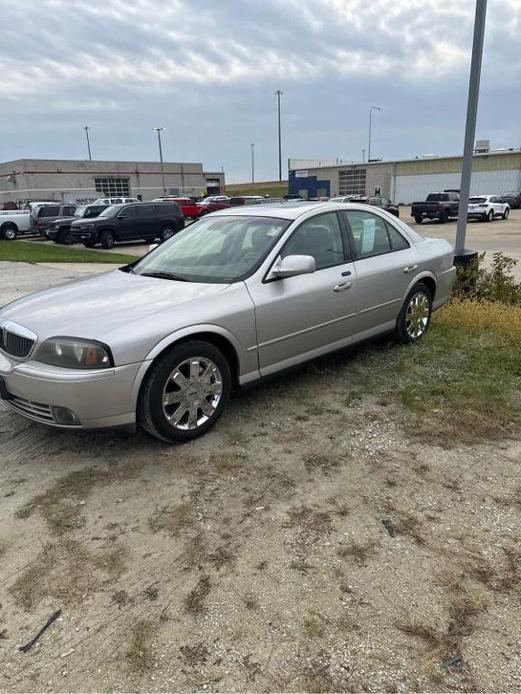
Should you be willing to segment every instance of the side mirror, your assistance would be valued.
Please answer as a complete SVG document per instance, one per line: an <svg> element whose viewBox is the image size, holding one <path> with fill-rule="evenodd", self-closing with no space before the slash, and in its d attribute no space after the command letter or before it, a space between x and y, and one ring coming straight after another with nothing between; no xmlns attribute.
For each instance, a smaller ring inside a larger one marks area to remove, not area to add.
<svg viewBox="0 0 521 694"><path fill-rule="evenodd" d="M285 278L305 274L315 273L316 265L315 259L311 256L307 255L289 255L278 260L272 269L270 275L273 278Z"/></svg>
<svg viewBox="0 0 521 694"><path fill-rule="evenodd" d="M159 243L151 243L148 248L148 252L150 252L156 249L159 245Z"/></svg>

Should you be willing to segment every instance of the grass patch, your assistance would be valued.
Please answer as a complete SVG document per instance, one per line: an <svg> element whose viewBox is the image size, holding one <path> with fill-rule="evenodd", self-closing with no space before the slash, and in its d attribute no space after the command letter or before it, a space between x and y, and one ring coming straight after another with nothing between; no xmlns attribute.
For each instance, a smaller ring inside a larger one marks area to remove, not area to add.
<svg viewBox="0 0 521 694"><path fill-rule="evenodd" d="M85 499L92 491L95 486L101 483L105 484L114 480L114 476L110 473L90 468L73 472L61 478L46 491L34 497L15 512L15 518L24 519L30 517L37 509L46 522L49 530L54 535L62 535L70 531L84 527L86 522L83 513L83 503Z"/></svg>
<svg viewBox="0 0 521 694"><path fill-rule="evenodd" d="M127 662L132 669L138 672L143 672L152 667L153 663L151 647L151 643L155 630L153 624L149 621L145 620L141 620L133 626L128 649L126 655Z"/></svg>
<svg viewBox="0 0 521 694"><path fill-rule="evenodd" d="M247 195L258 195L279 198L288 192L288 181L267 181L267 182L236 184L234 184L226 188L226 195L231 197Z"/></svg>
<svg viewBox="0 0 521 694"><path fill-rule="evenodd" d="M173 537L177 537L183 529L191 524L192 520L192 509L190 504L184 503L171 507L166 506L156 509L148 521L148 525L151 531L155 533L162 531L166 532Z"/></svg>
<svg viewBox="0 0 521 694"><path fill-rule="evenodd" d="M0 243L0 261L29 262L98 263L125 265L137 260L136 256L84 249L69 246L64 247L54 244L45 244L41 242L11 241Z"/></svg>
<svg viewBox="0 0 521 694"><path fill-rule="evenodd" d="M199 615L205 611L205 603L211 589L210 577L206 576L203 576L189 594L185 597L184 602L185 609L194 616Z"/></svg>
<svg viewBox="0 0 521 694"><path fill-rule="evenodd" d="M69 539L63 539L58 543L47 543L33 562L23 571L10 589L18 604L27 610L33 609L44 600L53 600L62 605L74 605L80 603L84 595L98 589L102 583L101 573L105 573L104 582L117 578L125 568L125 550L120 547L105 551L92 552L79 542Z"/></svg>
<svg viewBox="0 0 521 694"><path fill-rule="evenodd" d="M340 558L345 559L350 558L357 562L360 565L365 565L368 561L370 559L374 557L378 545L375 541L370 541L363 543L359 543L352 541L341 545L337 550L337 554Z"/></svg>

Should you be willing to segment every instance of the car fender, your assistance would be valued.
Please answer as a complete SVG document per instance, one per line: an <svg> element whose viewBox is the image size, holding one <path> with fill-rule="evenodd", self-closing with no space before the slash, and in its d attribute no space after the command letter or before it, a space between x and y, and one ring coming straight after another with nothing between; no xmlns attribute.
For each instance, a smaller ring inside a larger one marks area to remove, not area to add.
<svg viewBox="0 0 521 694"><path fill-rule="evenodd" d="M137 372L131 392L130 399L134 407L137 403L137 400L142 383L149 369L156 358L166 349L183 339L203 333L212 333L228 340L233 347L237 355L239 378L241 370L241 364L244 354L244 348L234 334L221 326L213 324L198 324L185 327L174 332L165 337L152 348L145 358Z"/></svg>
<svg viewBox="0 0 521 694"><path fill-rule="evenodd" d="M436 288L438 284L436 277L432 272L426 270L418 273L413 277L408 285L404 294L402 298L402 306L405 299L413 287L415 285L423 280L423 279L428 278L434 281Z"/></svg>

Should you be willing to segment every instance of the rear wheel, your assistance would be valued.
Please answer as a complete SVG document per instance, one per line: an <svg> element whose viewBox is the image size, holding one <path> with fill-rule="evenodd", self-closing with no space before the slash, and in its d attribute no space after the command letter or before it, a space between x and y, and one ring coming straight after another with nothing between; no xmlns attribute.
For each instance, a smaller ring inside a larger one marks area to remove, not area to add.
<svg viewBox="0 0 521 694"><path fill-rule="evenodd" d="M109 230L104 230L101 235L101 243L102 247L106 249L110 249L114 247L115 243L115 239L113 233Z"/></svg>
<svg viewBox="0 0 521 694"><path fill-rule="evenodd" d="M442 212L439 218L439 222L442 223L447 223L449 218L449 215L447 210L446 210Z"/></svg>
<svg viewBox="0 0 521 694"><path fill-rule="evenodd" d="M494 219L494 214L492 210L490 210L487 215L486 217L486 221L488 222L492 222Z"/></svg>
<svg viewBox="0 0 521 694"><path fill-rule="evenodd" d="M415 221L417 224L421 224L422 222L422 217L418 215L414 217Z"/></svg>
<svg viewBox="0 0 521 694"><path fill-rule="evenodd" d="M9 241L17 239L18 230L15 225L7 225L2 228L0 235L1 238Z"/></svg>
<svg viewBox="0 0 521 694"><path fill-rule="evenodd" d="M172 226L171 225L167 225L161 229L160 234L160 238L161 242L164 242L171 238L176 233L176 229Z"/></svg>
<svg viewBox="0 0 521 694"><path fill-rule="evenodd" d="M429 288L424 284L420 282L413 287L409 293L404 303L397 321L395 335L398 340L403 343L409 343L414 342L421 338L428 328L430 323L432 311L432 297Z"/></svg>
<svg viewBox="0 0 521 694"><path fill-rule="evenodd" d="M138 420L143 428L154 437L167 441L176 442L188 441L204 434L217 422L225 407L231 391L231 374L228 362L219 349L212 344L201 340L190 340L174 347L160 358L152 367L141 390L138 406Z"/></svg>

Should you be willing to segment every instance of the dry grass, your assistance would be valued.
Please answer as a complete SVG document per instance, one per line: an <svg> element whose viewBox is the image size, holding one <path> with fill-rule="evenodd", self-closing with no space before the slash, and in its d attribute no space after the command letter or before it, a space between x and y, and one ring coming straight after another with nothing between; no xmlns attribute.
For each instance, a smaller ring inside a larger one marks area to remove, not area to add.
<svg viewBox="0 0 521 694"><path fill-rule="evenodd" d="M343 559L351 558L359 564L364 565L372 558L375 556L378 545L375 541L370 541L363 543L352 541L341 545L337 550L337 555Z"/></svg>
<svg viewBox="0 0 521 694"><path fill-rule="evenodd" d="M184 599L184 605L186 610L194 616L199 615L205 611L205 603L211 589L211 584L209 576L202 576L197 584Z"/></svg>
<svg viewBox="0 0 521 694"><path fill-rule="evenodd" d="M160 508L156 508L154 512L148 521L148 526L153 533L164 531L173 537L177 537L183 529L189 526L192 522L192 506L186 502L172 507L166 506Z"/></svg>
<svg viewBox="0 0 521 694"><path fill-rule="evenodd" d="M326 474L330 471L338 468L341 463L341 459L335 454L328 454L309 452L304 455L303 458L304 466L308 472L318 472L322 474Z"/></svg>
<svg viewBox="0 0 521 694"><path fill-rule="evenodd" d="M303 624L303 632L307 639L319 639L323 637L326 630L326 626L324 620L322 616L317 614L312 614L304 619Z"/></svg>
<svg viewBox="0 0 521 694"><path fill-rule="evenodd" d="M248 458L246 454L234 451L220 451L211 454L209 462L216 472L221 473L225 473L235 471L242 466L246 462Z"/></svg>
<svg viewBox="0 0 521 694"><path fill-rule="evenodd" d="M23 519L30 517L37 509L46 522L50 532L55 535L62 535L72 530L82 528L86 522L83 513L83 503L90 494L95 486L99 484L106 484L115 480L115 476L111 473L91 468L73 472L61 478L46 491L35 496L15 513L16 518Z"/></svg>
<svg viewBox="0 0 521 694"><path fill-rule="evenodd" d="M249 610L254 611L258 610L260 606L257 597L252 593L247 593L243 598L243 602L245 607Z"/></svg>
<svg viewBox="0 0 521 694"><path fill-rule="evenodd" d="M84 596L100 588L103 582L117 578L125 568L124 558L126 553L124 549L119 547L93 552L77 541L66 539L55 544L49 543L45 545L35 560L19 576L10 589L18 604L27 610L35 608L44 600L51 599L56 601L61 605L74 605L80 603Z"/></svg>
<svg viewBox="0 0 521 694"><path fill-rule="evenodd" d="M453 300L438 313L437 320L441 325L448 326L458 325L472 333L477 334L485 332L490 332L518 339L521 335L521 306L483 301L467 301Z"/></svg>
<svg viewBox="0 0 521 694"><path fill-rule="evenodd" d="M198 642L193 644L186 644L180 647L180 651L185 662L192 667L206 663L209 655L209 650L205 643L201 642Z"/></svg>
<svg viewBox="0 0 521 694"><path fill-rule="evenodd" d="M153 666L151 642L155 632L154 625L149 621L145 620L141 620L132 627L128 649L126 653L127 662L131 669L141 673Z"/></svg>
<svg viewBox="0 0 521 694"><path fill-rule="evenodd" d="M289 520L285 526L297 529L305 542L316 542L332 531L332 522L329 512L320 511L303 505L298 508L295 508L288 511Z"/></svg>

